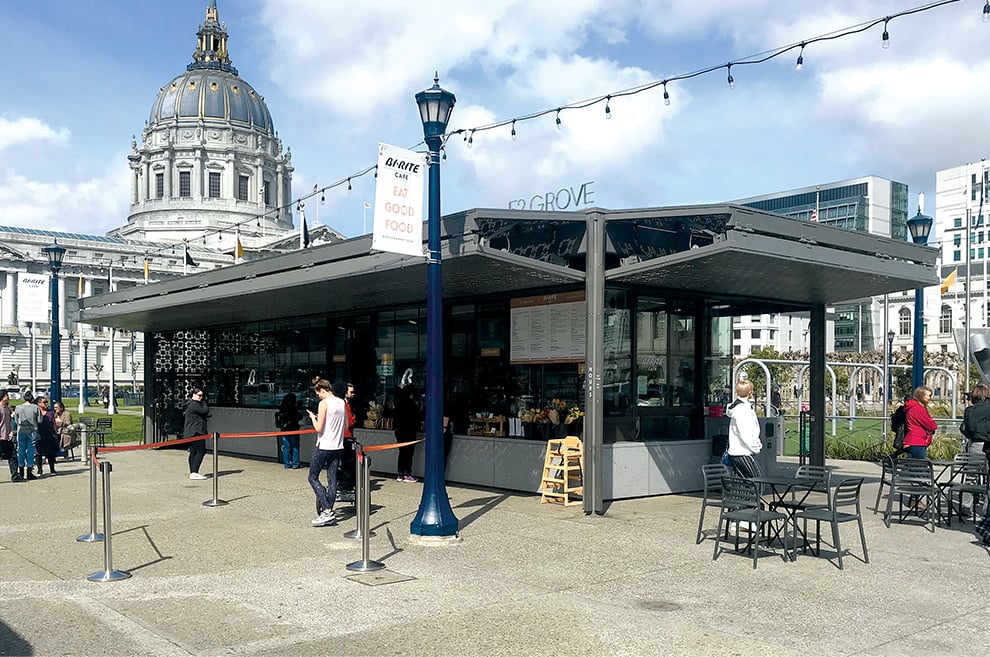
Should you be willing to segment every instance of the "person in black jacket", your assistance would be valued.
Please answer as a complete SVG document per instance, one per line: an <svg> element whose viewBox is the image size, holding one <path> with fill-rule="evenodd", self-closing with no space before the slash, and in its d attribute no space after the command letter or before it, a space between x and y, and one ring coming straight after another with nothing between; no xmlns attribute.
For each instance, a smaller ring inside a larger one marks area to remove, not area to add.
<svg viewBox="0 0 990 657"><path fill-rule="evenodd" d="M209 415L209 409L202 389L196 388L187 402L183 414L184 418L183 439L207 434L207 419ZM189 478L193 480L203 480L208 478L204 475L200 474L199 470L206 452L206 444L205 439L189 442L189 467L190 473Z"/></svg>
<svg viewBox="0 0 990 657"><path fill-rule="evenodd" d="M964 417L960 429L963 435L967 438L969 446L968 451L972 453L984 453L990 446L990 387L984 384L977 384L970 395L971 405L967 406L964 412Z"/></svg>
<svg viewBox="0 0 990 657"><path fill-rule="evenodd" d="M415 441L419 430L420 422L419 408L415 398L417 394L413 385L407 385L401 389L397 397L395 406L394 433L396 440L401 443ZM410 482L417 482L412 475L413 460L415 445L409 445L398 449L397 470L397 481Z"/></svg>
<svg viewBox="0 0 990 657"><path fill-rule="evenodd" d="M297 396L293 393L287 393L283 398L276 414L276 424L279 429L285 431L299 431L302 417L297 405ZM287 469L298 469L300 465L300 434L280 436L283 467Z"/></svg>

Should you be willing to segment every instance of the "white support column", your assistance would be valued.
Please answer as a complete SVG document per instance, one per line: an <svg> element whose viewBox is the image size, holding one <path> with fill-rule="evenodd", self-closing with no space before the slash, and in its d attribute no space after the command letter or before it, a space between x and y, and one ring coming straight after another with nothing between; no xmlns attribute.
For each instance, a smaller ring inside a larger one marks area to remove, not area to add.
<svg viewBox="0 0 990 657"><path fill-rule="evenodd" d="M17 325L16 310L17 278L16 272L5 272L5 286L2 299L2 316L0 319L4 325Z"/></svg>

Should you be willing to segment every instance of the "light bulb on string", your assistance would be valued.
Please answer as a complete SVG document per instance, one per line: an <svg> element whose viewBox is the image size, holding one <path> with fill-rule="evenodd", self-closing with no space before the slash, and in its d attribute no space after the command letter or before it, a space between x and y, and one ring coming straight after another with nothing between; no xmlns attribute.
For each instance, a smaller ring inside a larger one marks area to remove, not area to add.
<svg viewBox="0 0 990 657"><path fill-rule="evenodd" d="M469 133L467 139L467 145L469 149L472 147L473 143L473 136L474 130L472 129Z"/></svg>
<svg viewBox="0 0 990 657"><path fill-rule="evenodd" d="M347 192L349 195L352 191L351 179L349 177L347 180Z"/></svg>
<svg viewBox="0 0 990 657"><path fill-rule="evenodd" d="M890 47L890 41L889 34L887 29L887 25L890 19L889 17L884 20L884 30L882 36L882 48L887 49Z"/></svg>
<svg viewBox="0 0 990 657"><path fill-rule="evenodd" d="M516 141L517 139L517 135L515 127L516 120L514 119L512 120L511 129L511 137L512 141Z"/></svg>
<svg viewBox="0 0 990 657"><path fill-rule="evenodd" d="M325 202L325 191L321 191L321 204L324 204Z"/></svg>
<svg viewBox="0 0 990 657"><path fill-rule="evenodd" d="M671 103L670 96L667 90L667 83L665 80L663 83L663 98L665 106L670 106Z"/></svg>
<svg viewBox="0 0 990 657"><path fill-rule="evenodd" d="M803 69L803 51L806 44L802 43L800 49L798 57L796 61L795 69L798 73Z"/></svg>
<svg viewBox="0 0 990 657"><path fill-rule="evenodd" d="M441 157L442 161L446 161L447 160L447 156L446 151L444 146L442 146L441 149Z"/></svg>
<svg viewBox="0 0 990 657"><path fill-rule="evenodd" d="M985 6L982 11L982 21L986 23L986 22L990 22L990 0L986 0Z"/></svg>
<svg viewBox="0 0 990 657"><path fill-rule="evenodd" d="M560 116L561 108L558 108L557 111L555 122L558 130L562 129L562 122ZM990 0L987 1L990 2Z"/></svg>
<svg viewBox="0 0 990 657"><path fill-rule="evenodd" d="M610 100L611 96L607 96L606 99L605 114L605 118L607 119L611 119Z"/></svg>
<svg viewBox="0 0 990 657"><path fill-rule="evenodd" d="M734 79L731 73L731 69L732 63L727 64L727 82L730 88L730 89L734 89Z"/></svg>

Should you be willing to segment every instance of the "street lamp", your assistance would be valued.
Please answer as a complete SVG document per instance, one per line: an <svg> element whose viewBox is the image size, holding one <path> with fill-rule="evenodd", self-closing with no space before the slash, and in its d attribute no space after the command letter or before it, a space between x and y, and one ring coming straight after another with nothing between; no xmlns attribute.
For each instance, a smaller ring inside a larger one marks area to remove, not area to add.
<svg viewBox="0 0 990 657"><path fill-rule="evenodd" d="M920 286L915 289L915 298L912 375L912 388L915 389L924 384L924 289ZM919 194L919 202L918 213L906 222L914 244L926 245L933 223L933 218L922 214L924 199L923 194Z"/></svg>
<svg viewBox="0 0 990 657"><path fill-rule="evenodd" d="M895 332L891 330L887 333L888 343L888 361L887 384L887 394L888 404L893 403L892 384L892 375L893 355L893 344L895 336Z"/></svg>
<svg viewBox="0 0 990 657"><path fill-rule="evenodd" d="M440 152L448 120L456 101L454 94L441 88L435 75L433 87L415 95L420 112L428 154L429 192L428 209L427 317L426 378L426 430L424 484L419 509L410 527L410 534L421 538L457 540L458 521L451 508L444 481L443 429L442 425L443 409L442 276L440 245Z"/></svg>
<svg viewBox="0 0 990 657"><path fill-rule="evenodd" d="M52 244L41 249L47 258L52 273L51 288L51 371L49 397L54 401L61 401L61 366L60 351L58 275L66 252L65 248L57 244L57 240L53 240Z"/></svg>

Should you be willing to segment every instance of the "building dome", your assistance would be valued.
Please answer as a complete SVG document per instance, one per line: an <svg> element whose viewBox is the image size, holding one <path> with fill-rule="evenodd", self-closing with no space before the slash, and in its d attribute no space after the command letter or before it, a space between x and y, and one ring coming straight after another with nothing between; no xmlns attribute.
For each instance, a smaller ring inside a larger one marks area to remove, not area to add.
<svg viewBox="0 0 990 657"><path fill-rule="evenodd" d="M215 0L209 0L204 20L198 26L196 46L186 70L159 90L140 139L132 138L131 151L127 157L131 171L131 207L127 224L110 232L114 236L158 242L179 242L216 237L221 249L247 248L294 229L291 189L292 173L291 154L278 137L265 98L239 76L229 57L227 25L220 22Z"/></svg>
<svg viewBox="0 0 990 657"><path fill-rule="evenodd" d="M215 121L256 128L269 135L275 135L271 116L263 97L233 71L192 68L174 79L160 90L152 106L149 121L149 127L159 122L190 121Z"/></svg>

